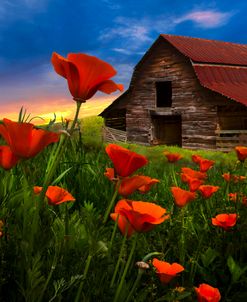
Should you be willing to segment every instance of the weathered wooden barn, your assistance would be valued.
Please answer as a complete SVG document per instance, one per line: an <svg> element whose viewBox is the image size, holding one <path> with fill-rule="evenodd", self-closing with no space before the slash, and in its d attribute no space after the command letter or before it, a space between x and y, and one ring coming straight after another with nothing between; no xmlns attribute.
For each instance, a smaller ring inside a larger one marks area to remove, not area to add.
<svg viewBox="0 0 247 302"><path fill-rule="evenodd" d="M122 141L136 142L151 145L161 144L176 145L192 149L218 149L224 151L228 151L236 145L247 145L247 45L180 36L161 34L135 67L129 88L100 114L105 120L105 137L111 138Z"/></svg>

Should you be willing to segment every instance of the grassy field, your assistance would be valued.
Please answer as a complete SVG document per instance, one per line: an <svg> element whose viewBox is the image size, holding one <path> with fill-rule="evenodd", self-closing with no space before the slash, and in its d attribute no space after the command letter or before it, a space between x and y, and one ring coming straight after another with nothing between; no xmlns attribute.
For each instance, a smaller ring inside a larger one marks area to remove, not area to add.
<svg viewBox="0 0 247 302"><path fill-rule="evenodd" d="M247 195L246 179L227 181L221 175L229 172L236 176L246 176L246 164L238 161L235 152L227 153L187 150L176 147L159 146L149 147L122 143L121 146L144 156L148 159L148 164L137 170L134 174L148 176L160 180L145 195L137 190L125 199L155 203L165 209L171 217L148 232L137 232L128 238L119 231L117 224L109 216L105 222L104 217L115 192L115 184L104 175L106 168L114 167L105 150L106 145L102 141L101 132L102 118L91 117L81 120L81 135L77 134L70 139L60 155L60 162L49 185L62 187L73 195L75 202L65 202L55 206L49 205L46 198L43 203L38 195L33 194L33 186L43 186L51 156L55 152L56 144L50 145L35 157L21 162L9 171L0 168L0 289L0 301L95 301L99 302L124 301L146 302L177 301L198 301L195 288L204 283L220 290L221 301L236 302L247 301L247 207L242 196ZM219 190L206 200L197 189L195 199L183 207L177 207L170 187L179 187L185 190L189 190L187 183L182 182L180 176L182 167L188 167L198 171L200 167L190 157L195 154L216 162L206 173L205 185L219 186ZM161 282L153 263L153 258L182 265L184 269L167 283ZM226 229L212 225L212 220L217 214L237 214L237 224ZM170 163L162 152L166 151L173 153L179 153L184 157L176 162ZM143 270L135 264L141 260L150 265L148 269ZM236 202L230 200L228 193L239 193ZM115 194L114 205L124 197Z"/></svg>

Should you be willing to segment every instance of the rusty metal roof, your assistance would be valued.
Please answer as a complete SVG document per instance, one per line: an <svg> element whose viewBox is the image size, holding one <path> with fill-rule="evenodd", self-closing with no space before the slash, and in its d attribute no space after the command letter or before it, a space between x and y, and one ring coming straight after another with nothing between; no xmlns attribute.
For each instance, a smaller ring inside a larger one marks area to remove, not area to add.
<svg viewBox="0 0 247 302"><path fill-rule="evenodd" d="M186 56L192 60L196 62L207 63L214 63L236 65L243 65L247 66L247 45L213 40L209 40L205 39L180 36L161 34L161 36Z"/></svg>
<svg viewBox="0 0 247 302"><path fill-rule="evenodd" d="M161 36L176 48L180 52L189 58L201 85L209 89L241 103L247 106L247 45L218 41L214 40L210 40L180 36L168 35L163 34Z"/></svg>
<svg viewBox="0 0 247 302"><path fill-rule="evenodd" d="M201 65L196 64L192 64L199 80L202 86L219 93L223 95L239 102L247 106L247 67L218 66L214 65L200 64Z"/></svg>

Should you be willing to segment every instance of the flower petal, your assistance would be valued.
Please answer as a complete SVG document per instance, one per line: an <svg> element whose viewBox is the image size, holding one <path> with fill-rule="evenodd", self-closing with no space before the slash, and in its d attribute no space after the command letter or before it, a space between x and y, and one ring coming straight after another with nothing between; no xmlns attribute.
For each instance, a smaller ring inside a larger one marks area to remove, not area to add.
<svg viewBox="0 0 247 302"><path fill-rule="evenodd" d="M0 166L4 168L6 170L8 170L15 166L19 160L19 159L11 150L9 146L0 146Z"/></svg>
<svg viewBox="0 0 247 302"><path fill-rule="evenodd" d="M108 155L112 161L114 165L117 175L124 177L130 176L135 171L148 163L148 161L145 156L141 155L117 145L113 144L109 144L105 149Z"/></svg>

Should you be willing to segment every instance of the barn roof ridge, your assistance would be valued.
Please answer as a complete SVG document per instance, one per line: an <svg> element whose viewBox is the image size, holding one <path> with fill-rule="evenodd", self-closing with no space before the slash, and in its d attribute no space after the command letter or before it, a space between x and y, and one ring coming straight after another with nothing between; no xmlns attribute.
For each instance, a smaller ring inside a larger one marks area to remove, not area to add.
<svg viewBox="0 0 247 302"><path fill-rule="evenodd" d="M231 44L235 45L244 46L247 48L247 44L241 43L232 42L220 40L214 39L209 39L198 37L187 36L181 35L165 34L160 34L160 36L165 37L167 36L172 37L183 38L188 39L199 40L209 42L213 42L227 44Z"/></svg>
<svg viewBox="0 0 247 302"><path fill-rule="evenodd" d="M247 66L247 44L240 44L215 40L210 40L201 38L197 38L182 36L161 34L158 36L162 38L174 47L181 53L192 60L196 62L207 63L222 63L220 64Z"/></svg>

